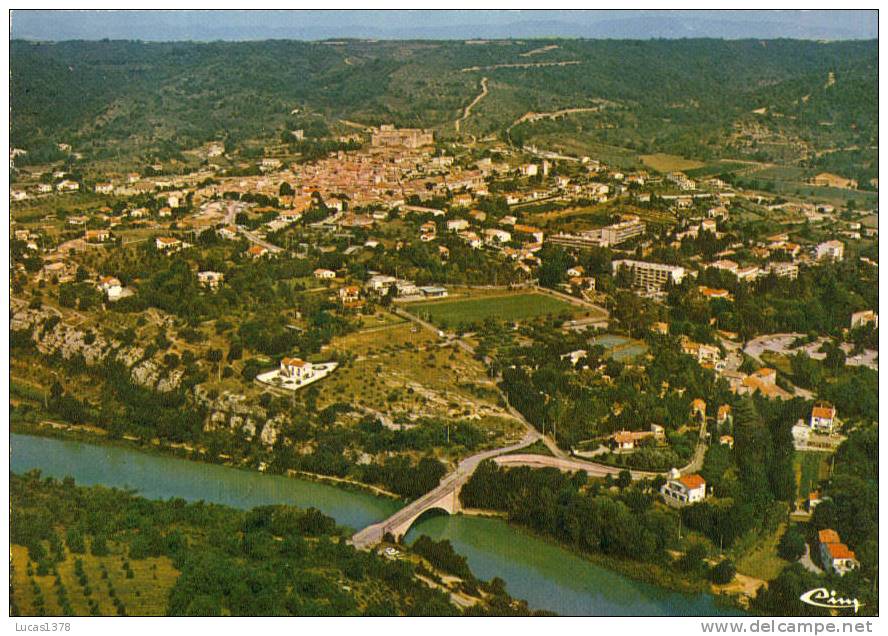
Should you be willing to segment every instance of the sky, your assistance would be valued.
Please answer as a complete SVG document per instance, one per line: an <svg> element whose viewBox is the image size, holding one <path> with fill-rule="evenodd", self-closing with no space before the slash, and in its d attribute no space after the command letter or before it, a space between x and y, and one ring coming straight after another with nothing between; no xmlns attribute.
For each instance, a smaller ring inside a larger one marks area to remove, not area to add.
<svg viewBox="0 0 888 636"><path fill-rule="evenodd" d="M210 10L184 11L93 11L15 10L11 17L12 38L44 41L118 39L154 41L184 41L288 39L317 40L335 38L412 39L537 38L547 37L648 39L708 37L729 39L752 38L787 38L820 40L873 39L878 38L878 18L875 10L806 11L800 10L519 10L282 10L260 11Z"/></svg>

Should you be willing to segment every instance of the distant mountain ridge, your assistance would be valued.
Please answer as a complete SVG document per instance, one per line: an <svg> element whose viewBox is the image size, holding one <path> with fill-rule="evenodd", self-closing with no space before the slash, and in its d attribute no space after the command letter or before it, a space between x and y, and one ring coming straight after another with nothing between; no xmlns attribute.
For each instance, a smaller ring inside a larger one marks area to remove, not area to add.
<svg viewBox="0 0 888 636"><path fill-rule="evenodd" d="M547 38L552 37L625 39L665 38L669 39L706 37L730 39L760 38L764 39L783 38L818 40L874 39L878 37L877 11L848 10L819 11L707 10L570 10L516 11L487 10L471 11L445 10L385 11L379 10L336 11L141 11L121 12L13 11L12 34L14 38L46 41L116 39L136 39L148 41L226 40L235 41L273 39L319 40L344 37L391 39Z"/></svg>
<svg viewBox="0 0 888 636"><path fill-rule="evenodd" d="M388 122L400 126L433 128L439 140L464 136L507 135L516 144L571 138L583 155L600 143L637 153L666 152L701 159L729 156L760 161L781 161L844 148L869 149L878 144L878 43L874 41L819 42L792 40L643 40L517 39L483 43L459 41L299 41L146 43L129 41L37 43L14 40L11 45L11 144L29 151L29 162L52 153L58 142L70 143L86 156L168 157L212 140L224 139L228 149L245 149L279 141L284 131L302 127L291 114L296 108L335 125L340 118L370 126ZM479 94L485 76L489 90L457 129L455 122ZM523 122L526 113L551 113L565 109L571 116Z"/></svg>

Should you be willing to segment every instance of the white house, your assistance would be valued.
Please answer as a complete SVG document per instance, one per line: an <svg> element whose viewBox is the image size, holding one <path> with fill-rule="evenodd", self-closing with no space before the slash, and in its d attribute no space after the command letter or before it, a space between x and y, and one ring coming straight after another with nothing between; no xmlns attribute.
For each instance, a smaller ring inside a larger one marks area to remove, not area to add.
<svg viewBox="0 0 888 636"><path fill-rule="evenodd" d="M248 256L254 259L258 259L263 257L269 253L269 249L261 245L256 245L254 244L249 247L247 251Z"/></svg>
<svg viewBox="0 0 888 636"><path fill-rule="evenodd" d="M453 231L457 232L459 231L466 230L469 226L468 220L464 219L454 219L446 221L446 226L448 231Z"/></svg>
<svg viewBox="0 0 888 636"><path fill-rule="evenodd" d="M875 328L878 328L878 313L872 310L865 310L858 312L852 313L851 318L850 325L852 329L861 326L872 323Z"/></svg>
<svg viewBox="0 0 888 636"><path fill-rule="evenodd" d="M182 246L182 242L180 240L173 237L157 237L155 241L156 248L161 251L169 252L170 251L174 251L178 249Z"/></svg>
<svg viewBox="0 0 888 636"><path fill-rule="evenodd" d="M197 273L199 283L203 286L213 289L217 289L224 280L224 273L213 271L207 271L201 271Z"/></svg>
<svg viewBox="0 0 888 636"><path fill-rule="evenodd" d="M826 402L821 401L814 404L810 418L810 428L815 432L827 434L831 433L834 429L837 412L834 406Z"/></svg>
<svg viewBox="0 0 888 636"><path fill-rule="evenodd" d="M569 359L572 366L576 367L577 363L582 359L587 357L587 350L583 349L578 349L562 355L560 357L561 360Z"/></svg>
<svg viewBox="0 0 888 636"><path fill-rule="evenodd" d="M109 301L115 301L122 295L123 287L119 279L109 276L102 276L99 281L99 289L106 294L107 294Z"/></svg>
<svg viewBox="0 0 888 636"><path fill-rule="evenodd" d="M485 240L488 244L501 244L511 241L511 234L506 231L493 228L484 229L483 233Z"/></svg>
<svg viewBox="0 0 888 636"><path fill-rule="evenodd" d="M314 271L314 278L322 280L328 280L335 279L336 275L334 271L327 269L319 268Z"/></svg>
<svg viewBox="0 0 888 636"><path fill-rule="evenodd" d="M280 375L283 377L298 380L304 380L312 377L314 373L313 366L309 363L299 358L289 357L285 357L281 360L280 367Z"/></svg>
<svg viewBox="0 0 888 636"><path fill-rule="evenodd" d="M668 505L683 506L702 501L706 495L706 483L702 476L694 474L671 478L663 485L660 491ZM678 471L673 470L673 475Z"/></svg>
<svg viewBox="0 0 888 636"><path fill-rule="evenodd" d="M87 230L84 235L84 238L87 242L102 243L110 239L110 232L105 229L97 229L95 230Z"/></svg>
<svg viewBox="0 0 888 636"><path fill-rule="evenodd" d="M841 542L838 533L831 529L824 529L819 531L818 536L820 547L821 561L825 568L841 576L852 570L859 568L859 563L854 552L849 549L847 545Z"/></svg>
<svg viewBox="0 0 888 636"><path fill-rule="evenodd" d="M95 192L101 194L111 194L114 190L114 185L110 182L101 182L95 184Z"/></svg>
<svg viewBox="0 0 888 636"><path fill-rule="evenodd" d="M371 277L366 284L366 287L375 292L380 293L386 292L390 286L394 285L398 280L394 277L382 274L378 274Z"/></svg>
<svg viewBox="0 0 888 636"><path fill-rule="evenodd" d="M235 240L238 236L238 231L237 227L233 226L225 226L218 230L218 233L221 238L228 240Z"/></svg>
<svg viewBox="0 0 888 636"><path fill-rule="evenodd" d="M841 241L835 240L831 240L817 245L816 250L816 256L817 260L830 260L839 261L843 260L844 250L844 245Z"/></svg>

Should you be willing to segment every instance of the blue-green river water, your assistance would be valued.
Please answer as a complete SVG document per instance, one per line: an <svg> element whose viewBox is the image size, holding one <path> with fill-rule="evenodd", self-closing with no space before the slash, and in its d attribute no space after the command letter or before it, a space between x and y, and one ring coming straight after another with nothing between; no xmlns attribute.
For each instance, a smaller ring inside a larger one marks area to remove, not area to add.
<svg viewBox="0 0 888 636"><path fill-rule="evenodd" d="M161 499L176 497L191 501L200 500L242 508L275 503L317 508L332 517L341 525L357 529L386 518L400 506L399 502L308 480L302 480L139 452L131 449L15 434L11 436L11 471L18 473L39 468L44 476L61 477L72 476L78 484L131 488L146 498ZM711 594L683 595L633 580L596 565L567 550L532 535L501 520L457 515L452 517L436 516L421 519L408 534L408 542L423 533L435 539L449 539L457 551L466 556L474 573L482 579L502 577L511 596L527 600L530 606L564 615L723 615L730 611L716 605Z"/></svg>

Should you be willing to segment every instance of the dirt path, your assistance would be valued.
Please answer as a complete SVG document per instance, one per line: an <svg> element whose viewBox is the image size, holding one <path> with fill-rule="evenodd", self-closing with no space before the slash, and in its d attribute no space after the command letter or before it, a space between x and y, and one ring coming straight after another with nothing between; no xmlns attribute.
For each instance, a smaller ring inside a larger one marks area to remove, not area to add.
<svg viewBox="0 0 888 636"><path fill-rule="evenodd" d="M466 120L470 116L472 108L474 107L483 99L488 95L488 77L482 77L481 82L481 91L473 100L473 101L466 106L461 117L454 122L455 130L460 133L461 122Z"/></svg>
<svg viewBox="0 0 888 636"><path fill-rule="evenodd" d="M548 45L537 48L520 54L519 57L531 57L535 55L544 53L553 50L559 49L561 46L553 44L552 45Z"/></svg>

